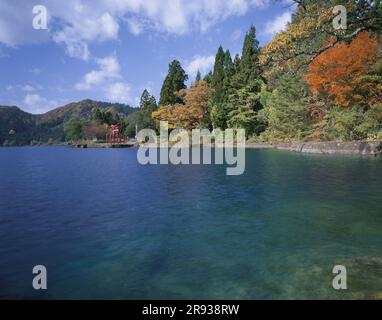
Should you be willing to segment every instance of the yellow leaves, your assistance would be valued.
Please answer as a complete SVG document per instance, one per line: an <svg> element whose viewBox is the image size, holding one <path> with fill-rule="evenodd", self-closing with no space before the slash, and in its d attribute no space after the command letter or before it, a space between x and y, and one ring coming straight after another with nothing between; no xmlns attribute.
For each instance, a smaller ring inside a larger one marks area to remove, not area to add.
<svg viewBox="0 0 382 320"><path fill-rule="evenodd" d="M161 106L157 111L152 114L152 119L159 121L169 121L169 128L183 128L192 129L200 126L207 113L208 107L208 103L211 93L208 83L204 81L198 81L192 85L189 89L182 90L177 94L183 97L185 104L180 104Z"/></svg>
<svg viewBox="0 0 382 320"><path fill-rule="evenodd" d="M282 69L289 60L297 54L308 54L308 51L313 48L304 48L309 40L314 38L319 32L323 32L328 26L331 26L334 15L331 8L322 9L318 3L310 3L306 8L303 17L292 23L288 24L286 31L276 34L272 40L262 48L259 60L262 65L267 65L272 63L272 67Z"/></svg>
<svg viewBox="0 0 382 320"><path fill-rule="evenodd" d="M160 106L158 110L153 112L151 117L155 120L160 121L168 121L169 123L169 129L173 129L179 126L180 124L179 119L180 121L180 111L182 107L183 109L183 105L179 104L174 104L176 105L168 105Z"/></svg>

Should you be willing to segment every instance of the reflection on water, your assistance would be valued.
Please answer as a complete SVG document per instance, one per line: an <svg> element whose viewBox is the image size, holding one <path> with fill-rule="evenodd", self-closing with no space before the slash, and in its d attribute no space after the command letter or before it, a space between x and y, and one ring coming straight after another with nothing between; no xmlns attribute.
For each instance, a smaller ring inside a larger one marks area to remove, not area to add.
<svg viewBox="0 0 382 320"><path fill-rule="evenodd" d="M225 166L140 166L136 160L136 150L82 150L59 148L2 148L0 155L0 297L13 298L204 299L377 298L382 299L382 196L381 181L382 159L353 157L319 156L278 152L271 150L247 150L246 171L243 176L225 176ZM35 292L31 287L33 265L44 264L48 270L48 291ZM332 267L337 264L346 265L348 272L348 290L339 292L332 289Z"/></svg>

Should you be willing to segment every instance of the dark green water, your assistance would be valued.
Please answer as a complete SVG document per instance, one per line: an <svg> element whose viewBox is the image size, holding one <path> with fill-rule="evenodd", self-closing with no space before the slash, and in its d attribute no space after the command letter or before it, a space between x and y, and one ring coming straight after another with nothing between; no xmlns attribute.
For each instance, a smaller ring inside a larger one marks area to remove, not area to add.
<svg viewBox="0 0 382 320"><path fill-rule="evenodd" d="M164 299L227 299L382 298L382 159L353 157L321 156L278 152L271 150L247 150L245 174L237 177L225 176L225 166L140 166L136 160L136 150L82 150L59 148L1 148L0 153L0 298L51 298ZM48 291L39 292L32 289L32 267L40 263L48 268ZM348 273L348 290L337 292L332 287L332 267L337 264L346 265Z"/></svg>

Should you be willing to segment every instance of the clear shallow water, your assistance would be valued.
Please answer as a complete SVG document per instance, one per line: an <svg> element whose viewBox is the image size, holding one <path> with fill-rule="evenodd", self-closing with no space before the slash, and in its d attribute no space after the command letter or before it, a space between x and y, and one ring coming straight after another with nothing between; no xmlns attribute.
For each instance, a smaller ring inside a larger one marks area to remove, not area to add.
<svg viewBox="0 0 382 320"><path fill-rule="evenodd" d="M231 299L382 298L382 159L353 157L320 156L278 152L271 150L247 150L245 175L226 177L224 166L141 166L136 161L136 150L41 148L0 148L0 298L94 299ZM44 264L48 270L48 290L43 292L34 291L31 286L33 265ZM344 264L348 270L348 291L337 292L332 289L332 269L335 264Z"/></svg>

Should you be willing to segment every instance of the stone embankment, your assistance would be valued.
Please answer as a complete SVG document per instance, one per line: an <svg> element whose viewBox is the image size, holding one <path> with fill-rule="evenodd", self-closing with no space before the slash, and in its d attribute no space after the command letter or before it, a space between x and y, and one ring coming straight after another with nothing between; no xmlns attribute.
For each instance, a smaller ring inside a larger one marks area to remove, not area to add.
<svg viewBox="0 0 382 320"><path fill-rule="evenodd" d="M303 142L281 143L264 144L260 143L249 143L247 146L250 148L273 148L279 150L307 153L318 154L331 154L354 155L382 155L382 141L375 142L357 141L351 142Z"/></svg>

